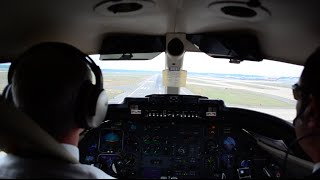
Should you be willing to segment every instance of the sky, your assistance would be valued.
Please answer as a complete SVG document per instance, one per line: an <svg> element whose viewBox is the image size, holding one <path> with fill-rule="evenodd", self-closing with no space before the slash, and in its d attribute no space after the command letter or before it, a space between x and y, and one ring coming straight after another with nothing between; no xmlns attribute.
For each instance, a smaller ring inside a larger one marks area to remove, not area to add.
<svg viewBox="0 0 320 180"><path fill-rule="evenodd" d="M235 64L229 63L229 59L222 59L214 58L210 57L204 53L194 52L187 52L184 57L184 60L182 69L191 72L209 73L230 74L256 75L272 77L299 77L303 69L303 66L296 65L279 62L268 60L264 60L261 62L244 61L239 64ZM90 57L103 69L114 69L137 70L158 71L162 71L165 67L165 54L163 53L151 60L139 61L103 61L99 60L99 55L91 55Z"/></svg>

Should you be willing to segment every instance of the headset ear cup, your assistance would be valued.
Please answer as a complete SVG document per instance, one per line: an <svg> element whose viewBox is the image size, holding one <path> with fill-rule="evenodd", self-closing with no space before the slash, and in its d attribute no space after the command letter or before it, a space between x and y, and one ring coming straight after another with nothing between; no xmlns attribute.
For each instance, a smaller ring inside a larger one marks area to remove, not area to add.
<svg viewBox="0 0 320 180"><path fill-rule="evenodd" d="M90 96L91 92L93 91L94 85L88 80L89 81L85 81L81 88L77 98L76 105L77 109L76 107L75 113L76 121L78 125L79 128L85 128L85 129L89 128L87 122L87 118L89 114L90 98L93 96Z"/></svg>
<svg viewBox="0 0 320 180"><path fill-rule="evenodd" d="M97 87L98 86L93 85L90 81L86 81L83 85L81 89L77 100L77 104L78 108L76 110L76 116L78 127L87 129L90 128L95 128L99 126L101 124L105 117L107 112L108 106L108 100L106 91L102 89L102 90Z"/></svg>
<svg viewBox="0 0 320 180"><path fill-rule="evenodd" d="M95 98L91 99L93 100L91 106L90 104L90 108L92 108L90 113L88 117L87 115L87 123L88 127L93 128L95 128L99 126L103 121L105 119L108 107L108 99L106 91L102 89L102 90L97 89L94 93L95 94Z"/></svg>

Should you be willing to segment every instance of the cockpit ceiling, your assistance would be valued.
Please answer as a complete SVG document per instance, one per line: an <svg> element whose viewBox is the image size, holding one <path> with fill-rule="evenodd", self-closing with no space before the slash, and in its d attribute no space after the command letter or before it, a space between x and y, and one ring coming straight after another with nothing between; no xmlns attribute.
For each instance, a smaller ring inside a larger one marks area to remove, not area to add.
<svg viewBox="0 0 320 180"><path fill-rule="evenodd" d="M59 0L55 1L45 0L30 0L26 1L12 0L3 0L0 6L0 59L12 59L33 44L43 41L60 41L72 44L89 54L96 54L99 50L104 36L109 33L125 33L155 35L163 35L174 32L190 34L196 34L209 32L238 31L247 31L257 36L264 58L288 62L296 64L303 64L305 60L320 44L320 20L319 1L290 1L254 0L247 4L248 0L149 0L127 0L113 1L91 0ZM119 9L109 7L119 2L134 3L139 5L131 5L138 11L123 13L129 9L120 5ZM230 16L234 13L238 16Z"/></svg>

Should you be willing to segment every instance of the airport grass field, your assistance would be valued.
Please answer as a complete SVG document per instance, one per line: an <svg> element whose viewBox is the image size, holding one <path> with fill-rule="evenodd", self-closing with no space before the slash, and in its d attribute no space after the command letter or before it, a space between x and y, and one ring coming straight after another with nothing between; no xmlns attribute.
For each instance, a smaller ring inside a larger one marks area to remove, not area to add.
<svg viewBox="0 0 320 180"><path fill-rule="evenodd" d="M126 85L134 85L146 79L151 76L150 74L146 73L103 73L104 79L104 83L105 87L123 86Z"/></svg>
<svg viewBox="0 0 320 180"><path fill-rule="evenodd" d="M189 89L192 93L208 97L214 99L220 99L224 100L227 105L244 106L251 107L270 108L292 108L292 103L287 102L268 94L239 89L218 87L212 86L208 86L190 83L187 83L186 88ZM111 73L104 73L104 84L110 99L125 92L120 87L129 86L135 86L149 78L153 74L147 73L134 73L130 72L124 73L123 72L119 73L109 72ZM274 86L268 87L263 86L263 83L256 83L256 85L252 84L244 84L240 82L230 82L230 84L244 86L259 89L271 90L275 90L280 86L276 86L279 84L274 84ZM187 81L189 82L201 82L194 79ZM209 83L211 85L215 85L214 81Z"/></svg>
<svg viewBox="0 0 320 180"><path fill-rule="evenodd" d="M236 89L228 88L224 88L208 86L189 84L185 87L195 94L200 94L204 96L206 96L213 99L220 99L224 100L225 103L229 105L237 105L253 107L275 107L288 108L292 106L292 104L279 100L263 94L261 93L257 93L250 91Z"/></svg>
<svg viewBox="0 0 320 180"><path fill-rule="evenodd" d="M124 93L124 91L123 90L115 89L106 88L105 90L106 90L108 97L108 99L112 99L118 95Z"/></svg>
<svg viewBox="0 0 320 180"><path fill-rule="evenodd" d="M0 71L0 92L2 92L4 88L8 83L7 76L7 71Z"/></svg>
<svg viewBox="0 0 320 180"><path fill-rule="evenodd" d="M245 84L239 80L239 82L227 82L230 84L243 86L250 87L258 89L274 90L277 89L269 86L271 85L267 84L264 84L260 83L262 84L256 83L255 85L251 84ZM188 79L188 82L193 83L208 83L208 80L194 79ZM210 80L210 85L219 85L220 82L225 82L225 81L217 79L213 79L215 80ZM277 87L275 86L281 87L276 84L276 85L273 86ZM265 86L263 85L267 85L270 87ZM219 83L214 83L217 82Z"/></svg>
<svg viewBox="0 0 320 180"><path fill-rule="evenodd" d="M257 84L265 85L277 87L290 88L292 87L293 83L283 83L275 82L277 83L273 82L257 82Z"/></svg>
<svg viewBox="0 0 320 180"><path fill-rule="evenodd" d="M121 89L121 86L134 86L150 77L152 75L149 73L116 73L110 72L112 73L104 73L106 72L103 73L104 79L104 88L106 89L108 96L109 99L112 99L118 95L124 93L125 91Z"/></svg>
<svg viewBox="0 0 320 180"><path fill-rule="evenodd" d="M261 93L248 90L217 86L219 85L214 82L221 82L220 79L214 79L216 80L209 83L202 80L193 79L188 81L186 88L190 90L193 93L199 95L206 96L213 99L220 99L224 100L227 105L237 105L250 107L271 108L291 108L295 106L292 103L284 101L283 100L269 94ZM128 87L132 87L137 86L142 82L143 82L153 75L155 73L145 72L103 72L104 80L104 88L106 89L109 100L125 92ZM288 84L261 82L256 82L253 84L244 84L240 82L228 82L232 85L241 86L245 86L249 88L261 89L270 90L275 90L279 87L284 87L289 89ZM0 71L0 90L2 91L7 84L7 71ZM206 86L207 83L211 85ZM269 87L263 86L268 85Z"/></svg>

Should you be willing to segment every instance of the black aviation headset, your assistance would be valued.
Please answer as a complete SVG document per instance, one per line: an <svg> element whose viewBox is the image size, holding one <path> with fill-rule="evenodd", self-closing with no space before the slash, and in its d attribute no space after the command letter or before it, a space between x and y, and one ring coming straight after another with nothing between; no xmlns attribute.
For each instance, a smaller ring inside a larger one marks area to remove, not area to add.
<svg viewBox="0 0 320 180"><path fill-rule="evenodd" d="M90 57L76 48L70 45L64 43L52 42L41 43L40 46L44 45L50 47L63 50L68 52L68 55L79 57L89 66L95 77L95 84L88 80L84 82L77 98L77 102L76 115L76 122L79 128L83 128L88 129L97 127L102 123L105 118L107 112L108 106L108 100L106 91L103 88L103 78L101 70ZM12 86L12 81L15 69L18 65L23 58L19 57L16 61L12 62L8 72L8 84L5 88L2 93L7 101L13 103Z"/></svg>

